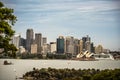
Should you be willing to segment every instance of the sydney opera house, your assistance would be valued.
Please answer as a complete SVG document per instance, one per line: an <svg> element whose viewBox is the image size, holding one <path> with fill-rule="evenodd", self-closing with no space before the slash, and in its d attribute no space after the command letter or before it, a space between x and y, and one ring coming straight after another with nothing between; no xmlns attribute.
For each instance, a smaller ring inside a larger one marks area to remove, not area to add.
<svg viewBox="0 0 120 80"><path fill-rule="evenodd" d="M85 53L82 52L77 55L77 58L88 58L93 57L91 56L95 53L91 53L87 51L83 52Z"/></svg>
<svg viewBox="0 0 120 80"><path fill-rule="evenodd" d="M76 57L77 60L95 60L95 58L93 56L94 53L91 53L87 51L83 52L80 52Z"/></svg>

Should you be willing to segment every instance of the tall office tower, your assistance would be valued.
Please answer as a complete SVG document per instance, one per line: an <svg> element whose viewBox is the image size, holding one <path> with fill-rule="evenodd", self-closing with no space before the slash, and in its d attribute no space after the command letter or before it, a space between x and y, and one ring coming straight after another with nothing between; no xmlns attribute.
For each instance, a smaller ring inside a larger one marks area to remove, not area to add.
<svg viewBox="0 0 120 80"><path fill-rule="evenodd" d="M52 53L56 53L56 42L50 42L50 52Z"/></svg>
<svg viewBox="0 0 120 80"><path fill-rule="evenodd" d="M26 49L29 53L31 50L31 44L33 43L33 39L34 35L33 29L27 29L26 36Z"/></svg>
<svg viewBox="0 0 120 80"><path fill-rule="evenodd" d="M86 39L87 37L87 41L91 41L91 38L87 35Z"/></svg>
<svg viewBox="0 0 120 80"><path fill-rule="evenodd" d="M90 42L91 44L91 40L89 36L87 34L87 36L82 38L83 42L83 51L87 51L85 50L91 51L90 47L91 48Z"/></svg>
<svg viewBox="0 0 120 80"><path fill-rule="evenodd" d="M42 39L42 45L47 44L47 39L48 38L44 37Z"/></svg>
<svg viewBox="0 0 120 80"><path fill-rule="evenodd" d="M74 37L70 36L67 36L66 39L65 43L65 47L66 51L65 49L66 53L72 53L73 55L74 51Z"/></svg>
<svg viewBox="0 0 120 80"><path fill-rule="evenodd" d="M11 41L10 42L11 44L15 44L14 45L18 50L20 46L20 35L17 35L17 34L13 36Z"/></svg>
<svg viewBox="0 0 120 80"><path fill-rule="evenodd" d="M59 36L59 38L57 38L57 53L59 54L63 54L64 52L64 37L63 36Z"/></svg>
<svg viewBox="0 0 120 80"><path fill-rule="evenodd" d="M23 46L25 49L26 43L26 39L22 38L20 38L20 46Z"/></svg>
<svg viewBox="0 0 120 80"><path fill-rule="evenodd" d="M42 34L40 33L36 33L35 36L35 42L37 45L37 53L40 54L42 50Z"/></svg>
<svg viewBox="0 0 120 80"><path fill-rule="evenodd" d="M102 45L98 45L95 49L95 53L103 53L103 49Z"/></svg>
<svg viewBox="0 0 120 80"><path fill-rule="evenodd" d="M86 37L82 37L83 45L83 51L86 51L86 45L85 47L87 39Z"/></svg>
<svg viewBox="0 0 120 80"><path fill-rule="evenodd" d="M31 43L31 54L36 54L37 52L37 44L33 43L32 45Z"/></svg>
<svg viewBox="0 0 120 80"><path fill-rule="evenodd" d="M80 49L79 53L83 51L83 41L84 40L80 39L80 44L79 42L80 48Z"/></svg>
<svg viewBox="0 0 120 80"><path fill-rule="evenodd" d="M91 52L94 53L95 53L95 48L93 42L91 44Z"/></svg>
<svg viewBox="0 0 120 80"><path fill-rule="evenodd" d="M79 42L81 42L77 39L74 39L74 53L75 55L79 54L80 50L80 47Z"/></svg>
<svg viewBox="0 0 120 80"><path fill-rule="evenodd" d="M45 55L50 52L50 45L48 44L44 44L42 47L42 54Z"/></svg>
<svg viewBox="0 0 120 80"><path fill-rule="evenodd" d="M87 35L86 39L87 39L85 47L87 47L85 49L90 52L91 52L91 40L89 36Z"/></svg>
<svg viewBox="0 0 120 80"><path fill-rule="evenodd" d="M86 41L86 50L89 52L91 52L91 45L90 41Z"/></svg>

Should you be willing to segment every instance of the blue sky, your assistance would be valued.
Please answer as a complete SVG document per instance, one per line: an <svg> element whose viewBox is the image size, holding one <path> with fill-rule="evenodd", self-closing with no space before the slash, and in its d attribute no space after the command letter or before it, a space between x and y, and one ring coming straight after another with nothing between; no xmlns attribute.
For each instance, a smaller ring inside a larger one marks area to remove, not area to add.
<svg viewBox="0 0 120 80"><path fill-rule="evenodd" d="M22 37L26 38L26 29L31 28L33 28L35 33L42 33L43 36L48 38L48 42L55 41L56 41L56 39L59 35L68 36L73 36L76 38L80 39L85 36L88 35L90 36L95 45L102 44L104 48L107 48L112 50L116 50L120 49L120 44L119 46L120 40L120 36L119 38L120 30L120 8L119 3L120 5L120 0L0 0L5 3L5 6L9 7L14 9L14 14L17 16L18 20L13 28L14 30L15 28L16 33L21 33Z"/></svg>

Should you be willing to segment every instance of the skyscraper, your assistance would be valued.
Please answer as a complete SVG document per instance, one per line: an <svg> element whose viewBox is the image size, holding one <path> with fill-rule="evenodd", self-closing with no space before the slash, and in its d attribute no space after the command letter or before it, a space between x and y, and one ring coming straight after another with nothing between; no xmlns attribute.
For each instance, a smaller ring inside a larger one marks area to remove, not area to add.
<svg viewBox="0 0 120 80"><path fill-rule="evenodd" d="M85 49L89 52L91 52L91 45L90 41L86 41L86 45L85 43L86 48Z"/></svg>
<svg viewBox="0 0 120 80"><path fill-rule="evenodd" d="M50 52L52 53L56 53L56 42L50 42Z"/></svg>
<svg viewBox="0 0 120 80"><path fill-rule="evenodd" d="M91 52L91 40L89 36L87 34L86 38L87 40L85 44L85 49L90 52Z"/></svg>
<svg viewBox="0 0 120 80"><path fill-rule="evenodd" d="M36 54L37 52L37 44L31 44L31 54Z"/></svg>
<svg viewBox="0 0 120 80"><path fill-rule="evenodd" d="M41 53L42 49L42 34L40 33L36 33L35 36L35 42L37 45L37 53Z"/></svg>
<svg viewBox="0 0 120 80"><path fill-rule="evenodd" d="M11 41L12 45L13 43L18 50L20 46L20 35L17 35L17 34L13 36Z"/></svg>
<svg viewBox="0 0 120 80"><path fill-rule="evenodd" d="M29 53L31 50L31 44L33 43L33 39L34 35L33 29L27 29L26 36L26 49Z"/></svg>
<svg viewBox="0 0 120 80"><path fill-rule="evenodd" d="M64 52L64 37L63 36L59 36L59 38L57 38L57 53L59 53L63 54Z"/></svg>
<svg viewBox="0 0 120 80"><path fill-rule="evenodd" d="M50 45L49 44L45 44L43 45L42 46L42 54L45 55L50 52Z"/></svg>
<svg viewBox="0 0 120 80"><path fill-rule="evenodd" d="M80 48L80 49L79 53L83 51L83 41L84 40L80 39L80 44L79 42Z"/></svg>
<svg viewBox="0 0 120 80"><path fill-rule="evenodd" d="M83 51L84 51L87 49L85 48L86 46L85 47L87 39L86 37L82 37L83 45Z"/></svg>
<svg viewBox="0 0 120 80"><path fill-rule="evenodd" d="M23 46L25 49L26 45L26 39L22 38L20 38L20 46Z"/></svg>
<svg viewBox="0 0 120 80"><path fill-rule="evenodd" d="M42 39L42 45L47 44L47 39L48 38L44 37Z"/></svg>
<svg viewBox="0 0 120 80"><path fill-rule="evenodd" d="M95 48L93 42L91 44L91 52L94 53L95 53Z"/></svg>
<svg viewBox="0 0 120 80"><path fill-rule="evenodd" d="M83 51L89 50L87 51L91 52L91 40L89 36L87 34L87 36L82 38L83 42Z"/></svg>
<svg viewBox="0 0 120 80"><path fill-rule="evenodd" d="M65 49L66 53L72 53L73 55L74 51L74 37L70 36L67 36L66 39L65 43L65 47L66 51Z"/></svg>
<svg viewBox="0 0 120 80"><path fill-rule="evenodd" d="M80 47L79 42L81 42L77 39L74 39L74 53L75 55L79 54L80 50Z"/></svg>
<svg viewBox="0 0 120 80"><path fill-rule="evenodd" d="M95 53L102 53L103 52L103 48L102 45L98 45L95 49Z"/></svg>

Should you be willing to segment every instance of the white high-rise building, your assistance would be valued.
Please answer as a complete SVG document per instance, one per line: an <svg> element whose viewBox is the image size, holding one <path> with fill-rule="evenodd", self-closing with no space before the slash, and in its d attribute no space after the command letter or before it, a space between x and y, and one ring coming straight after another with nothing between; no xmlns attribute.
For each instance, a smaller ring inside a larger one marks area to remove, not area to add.
<svg viewBox="0 0 120 80"><path fill-rule="evenodd" d="M101 45L97 45L99 46L95 47L95 53L103 53L103 46Z"/></svg>
<svg viewBox="0 0 120 80"><path fill-rule="evenodd" d="M79 42L80 48L80 52L79 53L83 51L83 41L84 40L80 39L80 44Z"/></svg>
<svg viewBox="0 0 120 80"><path fill-rule="evenodd" d="M70 36L68 36L67 38L66 36L65 47L66 51L65 49L66 53L72 53L73 55L74 51L74 37Z"/></svg>
<svg viewBox="0 0 120 80"><path fill-rule="evenodd" d="M31 44L31 54L33 54L37 53L37 44Z"/></svg>
<svg viewBox="0 0 120 80"><path fill-rule="evenodd" d="M74 45L69 45L68 48L68 53L74 54Z"/></svg>
<svg viewBox="0 0 120 80"><path fill-rule="evenodd" d="M42 54L45 55L50 52L50 48L49 44L44 44L42 47Z"/></svg>
<svg viewBox="0 0 120 80"><path fill-rule="evenodd" d="M50 52L52 53L56 53L56 42L50 42Z"/></svg>
<svg viewBox="0 0 120 80"><path fill-rule="evenodd" d="M79 43L80 43L79 39L75 38L77 39L74 39L74 55L75 55L79 54L80 50L80 46Z"/></svg>
<svg viewBox="0 0 120 80"><path fill-rule="evenodd" d="M21 35L17 34L13 36L11 41L9 42L12 44L14 44L17 49L19 49L20 43L20 36Z"/></svg>
<svg viewBox="0 0 120 80"><path fill-rule="evenodd" d="M91 45L90 41L86 41L86 50L89 52L91 52Z"/></svg>

